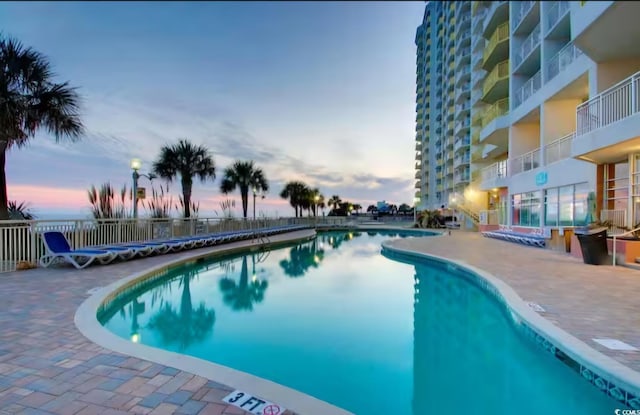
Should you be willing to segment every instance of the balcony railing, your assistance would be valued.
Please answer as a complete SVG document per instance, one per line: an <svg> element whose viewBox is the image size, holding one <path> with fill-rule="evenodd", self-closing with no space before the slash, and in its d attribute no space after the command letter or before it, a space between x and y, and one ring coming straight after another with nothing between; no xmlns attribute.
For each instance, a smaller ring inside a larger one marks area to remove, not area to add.
<svg viewBox="0 0 640 415"><path fill-rule="evenodd" d="M468 136L466 136L461 139L457 139L454 144L454 151L456 151L463 147L469 146L470 144L470 137Z"/></svg>
<svg viewBox="0 0 640 415"><path fill-rule="evenodd" d="M496 118L503 115L507 114L509 111L509 98L505 98L498 101L489 107L485 112L482 121L482 126L483 128L491 122Z"/></svg>
<svg viewBox="0 0 640 415"><path fill-rule="evenodd" d="M508 160L503 160L482 169L481 172L481 177L482 181L492 180L498 178L506 178L508 171Z"/></svg>
<svg viewBox="0 0 640 415"><path fill-rule="evenodd" d="M523 42L521 46L516 52L514 58L514 68L524 61L525 58L529 56L529 55L541 41L541 31L539 23L533 30L530 34Z"/></svg>
<svg viewBox="0 0 640 415"><path fill-rule="evenodd" d="M419 189L421 186L421 181L419 180L415 182L415 186L413 186L417 189Z"/></svg>
<svg viewBox="0 0 640 415"><path fill-rule="evenodd" d="M468 164L470 163L470 158L468 154L464 155L466 156L458 157L454 158L454 166L458 166Z"/></svg>
<svg viewBox="0 0 640 415"><path fill-rule="evenodd" d="M573 43L569 43L564 47L555 55L551 58L547 64L547 77L546 81L548 82L556 76L568 66L575 61L578 57L582 55L582 51L576 47Z"/></svg>
<svg viewBox="0 0 640 415"><path fill-rule="evenodd" d="M460 173L456 173L454 177L454 181L458 183L463 182L469 182L470 176L470 172L467 170Z"/></svg>
<svg viewBox="0 0 640 415"><path fill-rule="evenodd" d="M509 23L505 22L500 25L496 28L494 32L491 36L486 46L483 57L483 61L486 62L488 58L494 51L498 44L509 39Z"/></svg>
<svg viewBox="0 0 640 415"><path fill-rule="evenodd" d="M542 84L541 79L541 71L539 71L523 84L521 88L517 90L514 96L514 108L519 106L540 89Z"/></svg>
<svg viewBox="0 0 640 415"><path fill-rule="evenodd" d="M470 110L470 104L468 103L464 103L466 104L462 104L456 105L455 109L456 113L459 113Z"/></svg>
<svg viewBox="0 0 640 415"><path fill-rule="evenodd" d="M456 79L455 77L456 83L465 76L469 75L471 71L470 70L468 66L464 66L466 67L461 68L457 71L456 72Z"/></svg>
<svg viewBox="0 0 640 415"><path fill-rule="evenodd" d="M514 23L513 28L517 28L524 18L531 10L535 4L535 1L527 0L529 1L521 1L512 3L517 7L514 18Z"/></svg>
<svg viewBox="0 0 640 415"><path fill-rule="evenodd" d="M547 23L547 33L554 28L558 21L569 11L570 5L569 1L556 1L548 6L548 11L546 15Z"/></svg>
<svg viewBox="0 0 640 415"><path fill-rule="evenodd" d="M545 166L555 162L569 158L571 155L571 143L576 133L573 132L556 140L546 145L544 148Z"/></svg>
<svg viewBox="0 0 640 415"><path fill-rule="evenodd" d="M577 107L577 128L576 135L580 136L611 124L626 118L638 112L640 108L640 72L638 72L599 94L593 98Z"/></svg>
<svg viewBox="0 0 640 415"><path fill-rule="evenodd" d="M534 169L540 166L540 156L541 152L539 148L532 151L528 152L516 157L510 159L510 174L514 175Z"/></svg>
<svg viewBox="0 0 640 415"><path fill-rule="evenodd" d="M498 81L506 79L509 77L509 60L505 60L505 61L498 63L489 74L485 79L483 87L483 94L486 95L495 85Z"/></svg>

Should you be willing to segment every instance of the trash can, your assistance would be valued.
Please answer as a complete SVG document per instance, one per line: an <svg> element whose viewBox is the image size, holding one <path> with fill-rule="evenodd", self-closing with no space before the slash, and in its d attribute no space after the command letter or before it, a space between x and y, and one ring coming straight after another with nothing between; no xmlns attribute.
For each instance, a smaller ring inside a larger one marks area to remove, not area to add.
<svg viewBox="0 0 640 415"><path fill-rule="evenodd" d="M608 263L609 258L607 240L607 228L600 228L581 232L576 231L575 233L579 241L584 263L594 265L603 265Z"/></svg>

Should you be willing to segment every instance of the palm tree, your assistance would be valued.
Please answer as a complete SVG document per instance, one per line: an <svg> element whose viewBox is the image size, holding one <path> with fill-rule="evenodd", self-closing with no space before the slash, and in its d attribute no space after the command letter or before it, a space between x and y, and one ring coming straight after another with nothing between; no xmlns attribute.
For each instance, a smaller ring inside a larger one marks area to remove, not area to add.
<svg viewBox="0 0 640 415"><path fill-rule="evenodd" d="M327 202L330 207L333 207L333 209L338 209L339 206L342 201L338 195L333 195Z"/></svg>
<svg viewBox="0 0 640 415"><path fill-rule="evenodd" d="M249 283L249 277L246 254L242 259L242 263L240 276L240 280L238 284L232 279L228 278L222 278L219 283L220 289L223 293L223 301L234 310L253 310L253 304L258 303L263 301L265 292L268 287L268 281L254 279Z"/></svg>
<svg viewBox="0 0 640 415"><path fill-rule="evenodd" d="M28 203L23 201L21 202L13 201L9 201L8 206L9 218L13 220L33 220L37 218L33 213Z"/></svg>
<svg viewBox="0 0 640 415"><path fill-rule="evenodd" d="M158 158L153 165L153 172L160 177L170 182L179 175L181 179L184 213L185 218L191 217L191 201L193 178L197 177L203 182L209 179L215 179L215 166L213 158L209 151L206 147L194 145L186 139L182 139L176 144L162 147Z"/></svg>
<svg viewBox="0 0 640 415"><path fill-rule="evenodd" d="M6 151L13 147L21 148L33 137L38 130L43 129L54 136L57 141L64 138L76 141L83 133L84 129L79 116L79 96L74 88L70 87L67 82L57 84L52 80L53 74L49 63L46 57L33 49L24 46L13 38L3 38L0 33L0 220L9 219L6 170Z"/></svg>
<svg viewBox="0 0 640 415"><path fill-rule="evenodd" d="M298 181L291 181L287 183L279 195L284 199L289 199L290 204L295 210L295 216L298 217L298 209L300 206L300 215L302 215L302 211L304 198L308 188L307 185L302 182Z"/></svg>
<svg viewBox="0 0 640 415"><path fill-rule="evenodd" d="M279 264L285 274L286 275L294 278L304 276L308 269L312 267L317 268L321 260L324 255L324 251L320 252L316 249L316 241L314 240L312 244L300 244L291 248L289 255L289 259L284 259L279 262Z"/></svg>
<svg viewBox="0 0 640 415"><path fill-rule="evenodd" d="M318 216L317 208L324 208L325 204L324 195L321 194L318 188L315 188L310 191L311 203L312 203L314 216Z"/></svg>
<svg viewBox="0 0 640 415"><path fill-rule="evenodd" d="M244 218L247 218L248 200L249 189L251 189L255 192L266 192L269 188L268 182L262 169L255 167L253 161L246 162L240 161L236 161L231 167L227 167L224 172L224 176L220 188L222 193L227 194L239 188L241 195L242 205Z"/></svg>
<svg viewBox="0 0 640 415"><path fill-rule="evenodd" d="M362 206L361 205L356 203L352 205L353 209L354 210L359 214L362 209Z"/></svg>
<svg viewBox="0 0 640 415"><path fill-rule="evenodd" d="M148 327L159 332L165 345L169 345L173 343L178 343L180 350L184 350L191 344L203 340L212 330L215 323L215 311L212 309L207 309L202 301L197 308L193 308L190 289L190 281L197 276L197 271L192 271L184 274L181 281L182 291L179 310L176 311L172 305L168 302L163 305L157 313L150 320Z"/></svg>

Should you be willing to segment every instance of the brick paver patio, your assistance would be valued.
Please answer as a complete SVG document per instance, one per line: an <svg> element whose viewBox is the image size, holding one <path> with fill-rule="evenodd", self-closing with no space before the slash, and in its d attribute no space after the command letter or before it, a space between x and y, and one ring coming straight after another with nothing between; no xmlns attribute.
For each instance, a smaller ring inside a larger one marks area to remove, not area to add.
<svg viewBox="0 0 640 415"><path fill-rule="evenodd" d="M31 270L0 275L0 414L115 414L124 413L157 414L199 414L235 415L247 413L220 401L232 388L204 378L158 364L109 351L89 341L74 326L74 315L77 308L89 295L87 291L156 265L193 255L193 251L104 266L96 266L80 271L68 268ZM593 342L592 338L615 338L640 348L640 271L619 267L585 265L566 254L485 238L475 233L455 232L450 236L431 238L408 238L393 242L398 246L456 259L490 272L510 284L524 300L541 304L547 310L542 315L591 346L637 371L640 370L640 352L613 352ZM276 235L274 241L295 235Z"/></svg>

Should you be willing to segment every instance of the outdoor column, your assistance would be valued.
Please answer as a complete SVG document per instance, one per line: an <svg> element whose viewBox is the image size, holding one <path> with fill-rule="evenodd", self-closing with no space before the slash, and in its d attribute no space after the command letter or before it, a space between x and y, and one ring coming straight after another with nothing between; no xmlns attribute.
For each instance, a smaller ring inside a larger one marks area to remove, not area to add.
<svg viewBox="0 0 640 415"><path fill-rule="evenodd" d="M628 198L627 202L626 225L629 229L633 229L634 225L635 225L633 220L634 216L634 209L635 205L634 200L634 192L633 192L635 176L634 174L636 170L635 165L635 154L628 154Z"/></svg>

